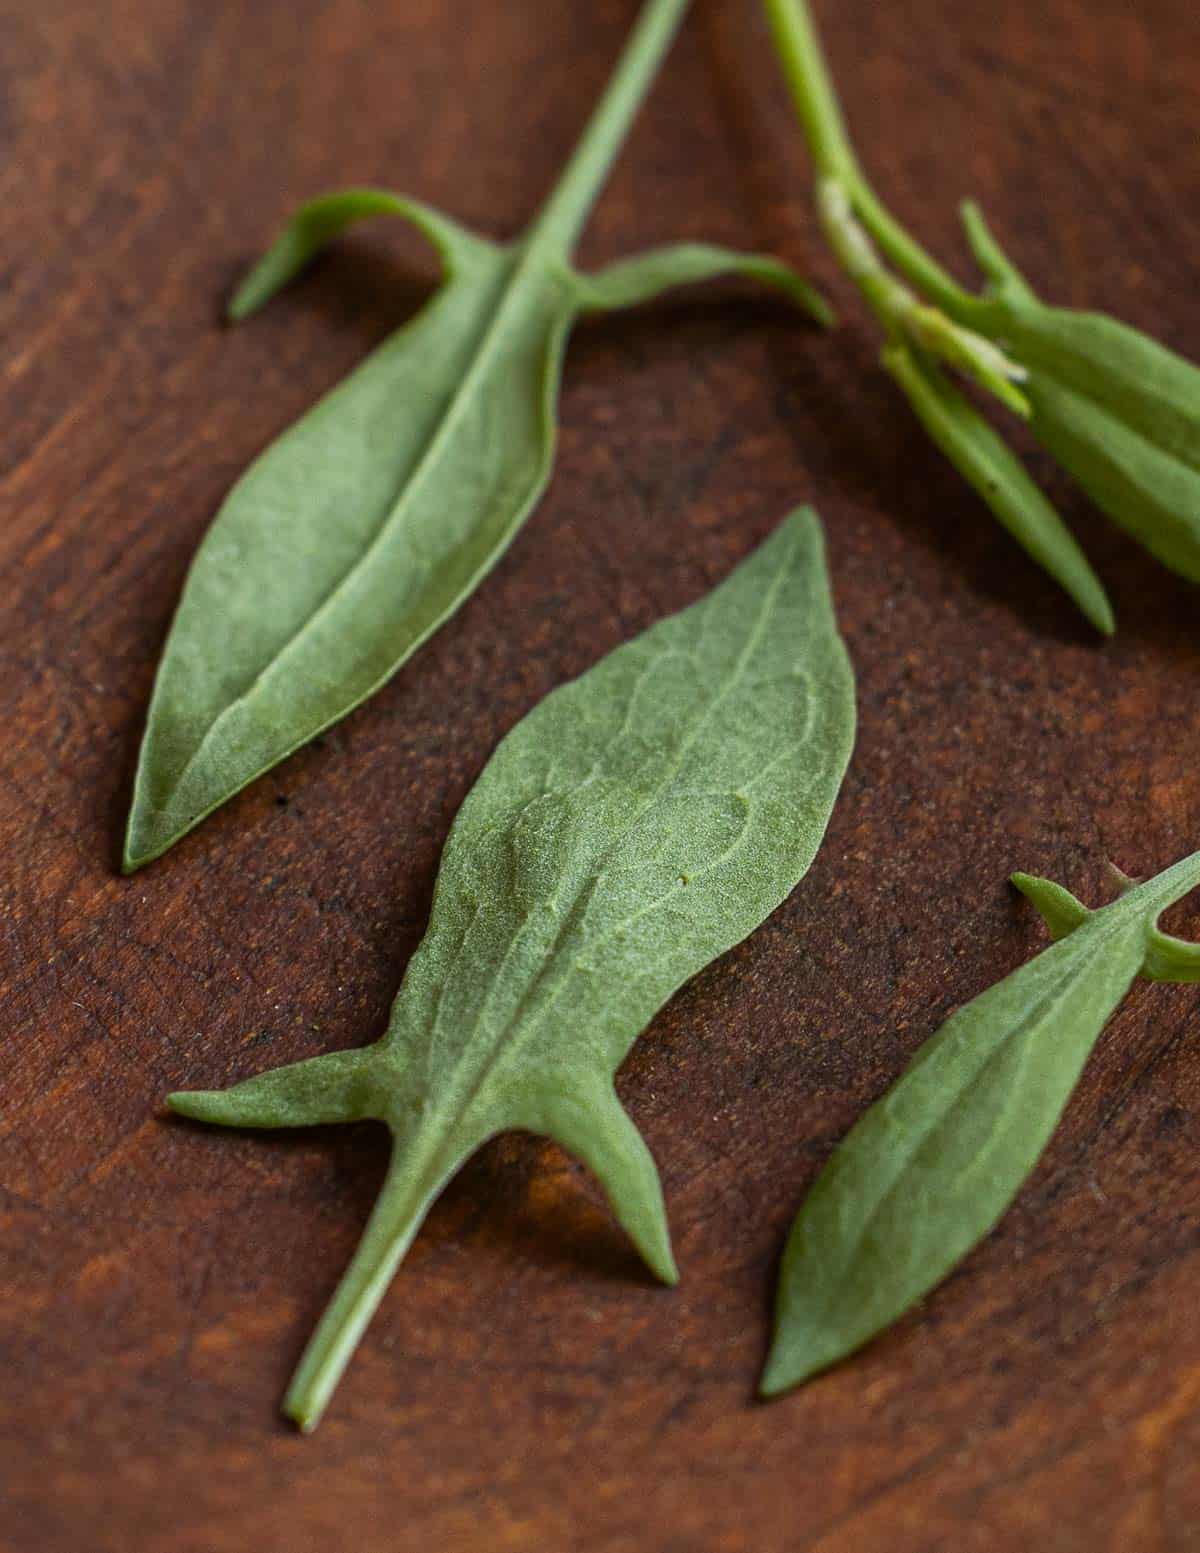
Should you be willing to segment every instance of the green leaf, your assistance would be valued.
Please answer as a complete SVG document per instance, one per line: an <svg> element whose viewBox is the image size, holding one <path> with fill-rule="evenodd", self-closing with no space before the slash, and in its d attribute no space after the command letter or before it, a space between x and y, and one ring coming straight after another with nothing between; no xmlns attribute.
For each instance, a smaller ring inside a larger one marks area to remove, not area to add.
<svg viewBox="0 0 1200 1553"><path fill-rule="evenodd" d="M991 319L988 332L1001 336L1036 381L1042 377L1095 404L1097 408L1157 449L1194 471L1200 470L1200 369L1150 338L1106 315L1045 306L1030 294L985 304Z"/></svg>
<svg viewBox="0 0 1200 1553"><path fill-rule="evenodd" d="M394 336L265 452L236 484L197 554L160 664L138 768L124 856L129 871L151 860L237 791L348 712L381 686L472 590L498 559L546 483L552 459L554 403L564 342L577 303L568 275L525 253L478 244L458 252L453 276L418 320Z"/></svg>
<svg viewBox="0 0 1200 1553"><path fill-rule="evenodd" d="M1147 955L1140 972L1146 980L1173 983L1194 983L1200 981L1200 944L1185 941L1154 928L1149 934Z"/></svg>
<svg viewBox="0 0 1200 1553"><path fill-rule="evenodd" d="M1135 537L1163 563L1191 581L1200 581L1200 474L1177 456L1169 454L1091 400L1039 370L1031 375L1027 388L1034 412L1030 425L1034 434L1104 513Z"/></svg>
<svg viewBox="0 0 1200 1553"><path fill-rule="evenodd" d="M361 1246L295 1377L284 1408L306 1428L314 1427L359 1337L436 1194L470 1154L497 1131L521 1127L556 1138L599 1176L617 1215L651 1268L668 1283L676 1278L657 1173L644 1144L613 1093L612 1077L636 1037L679 986L748 934L783 901L808 869L822 838L853 744L854 680L834 619L817 519L795 514L712 595L605 658L583 677L553 693L504 739L460 811L445 849L427 933L409 966L383 1040L364 1051L298 1064L220 1093L173 1094L169 1104L180 1114L228 1125L275 1126L375 1116L395 1134L392 1167Z"/></svg>
<svg viewBox="0 0 1200 1553"><path fill-rule="evenodd" d="M966 217L975 255L998 286L988 297L963 311L962 317L999 342L1029 370L1024 389L1033 411L1030 424L1035 435L1106 514L1140 540L1162 562L1192 581L1200 581L1200 369L1145 335L1106 315L1051 307L1039 301L1003 255L978 211L972 207Z"/></svg>
<svg viewBox="0 0 1200 1553"><path fill-rule="evenodd" d="M961 208L961 215L969 243L976 260L989 282L989 295L1020 299L1033 299L1033 293L1025 278L999 246L986 222L981 209L974 201L965 201Z"/></svg>
<svg viewBox="0 0 1200 1553"><path fill-rule="evenodd" d="M566 338L579 312L617 304L724 266L753 271L815 309L809 291L769 261L692 247L589 279L572 269L569 253L688 1L649 0L604 97L558 185L528 232L511 247L488 243L423 206L373 189L326 196L305 207L238 291L231 309L244 317L293 276L323 242L359 218L394 212L414 221L443 252L448 278L431 304L268 449L232 490L196 556L160 664L140 757L125 845L124 868L131 872L159 855L236 792L354 708L378 689L468 596L499 559L546 487L553 460L557 395Z"/></svg>
<svg viewBox="0 0 1200 1553"><path fill-rule="evenodd" d="M1181 575L1200 581L1200 369L1144 335L1102 315L1045 307L1001 249L974 203L962 208L967 235L989 283L982 298L966 292L887 210L866 181L848 134L807 0L764 0L772 35L818 173L818 206L824 230L842 267L854 280L889 337L891 369L911 374L906 390L941 446L1034 555L1047 548L1058 559L1049 568L1102 631L1112 631L1111 613L1097 581L1052 511L972 413L955 406L899 352L906 342L964 372L1021 416L1100 508ZM898 269L906 285L886 268Z"/></svg>
<svg viewBox="0 0 1200 1553"><path fill-rule="evenodd" d="M900 1081L851 1130L818 1178L794 1224L785 1253L778 1292L775 1342L761 1383L764 1394L777 1394L837 1362L887 1327L930 1290L993 1228L1035 1165L1056 1125L1095 1041L1142 966L1162 910L1200 883L1199 852L1084 918L1045 882L1018 875L1017 883L1062 929L1076 923L1066 936L961 1009L927 1042Z"/></svg>
<svg viewBox="0 0 1200 1553"><path fill-rule="evenodd" d="M1104 589L1067 527L1008 446L931 359L895 345L883 351L883 364L899 384L929 435L1022 547L1062 586L1093 625L1105 635L1114 632L1114 617Z"/></svg>

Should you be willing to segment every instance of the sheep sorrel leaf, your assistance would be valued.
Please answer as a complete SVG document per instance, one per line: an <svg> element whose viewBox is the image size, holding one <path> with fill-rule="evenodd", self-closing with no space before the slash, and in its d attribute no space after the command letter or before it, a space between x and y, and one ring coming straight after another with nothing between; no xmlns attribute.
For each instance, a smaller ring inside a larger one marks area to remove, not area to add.
<svg viewBox="0 0 1200 1553"><path fill-rule="evenodd" d="M150 862L232 795L373 694L467 597L496 562L545 488L552 465L561 361L571 324L583 312L633 305L671 286L738 271L773 285L822 318L824 305L785 265L696 243L663 249L589 277L572 268L569 253L685 9L688 0L649 0L604 97L557 187L526 235L510 246L491 244L416 202L367 188L326 196L305 207L236 293L230 312L242 318L260 306L325 243L357 219L388 213L412 220L440 251L447 278L431 304L271 446L235 485L195 558L159 669L138 768L124 854L126 872Z"/></svg>
<svg viewBox="0 0 1200 1553"><path fill-rule="evenodd" d="M410 962L384 1037L368 1049L324 1056L248 1080L228 1091L173 1094L171 1108L198 1120L245 1127L279 1127L373 1118L386 1122L395 1138L391 1167L364 1238L296 1373L284 1409L307 1430L315 1426L350 1356L434 1198L471 1153L502 1129L521 1128L553 1137L597 1174L619 1219L652 1269L668 1283L676 1278L658 1175L645 1144L614 1094L613 1075L640 1031L683 983L755 929L804 877L818 848L849 757L854 731L853 674L834 620L818 521L804 512L794 516L707 598L610 654L581 678L550 695L504 739L464 803L445 847L427 934Z"/></svg>
<svg viewBox="0 0 1200 1553"><path fill-rule="evenodd" d="M1139 974L1153 980L1200 980L1200 950L1159 931L1157 917L1200 883L1200 852L1144 884L1128 882L1120 899L1093 913L1052 882L1016 874L1013 881L1041 912L1057 942L962 1008L923 1047L899 1082L861 1118L835 1151L810 1192L791 1231L780 1276L774 1345L761 1383L765 1395L780 1393L844 1358L888 1326L931 1289L994 1227L1029 1175L1049 1140L1101 1030Z"/></svg>

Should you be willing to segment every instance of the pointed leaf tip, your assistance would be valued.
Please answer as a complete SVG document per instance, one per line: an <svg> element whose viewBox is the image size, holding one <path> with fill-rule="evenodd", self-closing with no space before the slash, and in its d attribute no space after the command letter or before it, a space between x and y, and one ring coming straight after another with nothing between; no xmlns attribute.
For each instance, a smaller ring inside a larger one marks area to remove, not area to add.
<svg viewBox="0 0 1200 1553"><path fill-rule="evenodd" d="M822 327L831 328L837 317L825 296L785 263L765 255L732 250L712 244L682 243L648 251L612 264L597 273L577 277L584 307L611 310L641 305L674 288L738 275L780 292Z"/></svg>
<svg viewBox="0 0 1200 1553"><path fill-rule="evenodd" d="M882 363L900 387L930 437L985 502L999 522L1072 599L1093 626L1105 636L1114 634L1115 618L1105 590L1070 531L1011 449L930 358L905 347L890 346L883 352Z"/></svg>
<svg viewBox="0 0 1200 1553"><path fill-rule="evenodd" d="M163 854L178 837L173 836L154 842L133 839L134 826L138 817L135 798L135 807L131 817L130 833L125 840L120 866L123 876L131 876L150 864Z"/></svg>
<svg viewBox="0 0 1200 1553"><path fill-rule="evenodd" d="M764 1400L772 1400L797 1387L834 1366L839 1360L851 1356L843 1344L819 1340L819 1334L813 1334L805 1340L785 1341L782 1334L777 1334L764 1365L757 1388L759 1397Z"/></svg>
<svg viewBox="0 0 1200 1553"><path fill-rule="evenodd" d="M524 1125L553 1139L587 1165L605 1190L614 1214L655 1276L668 1287L678 1284L680 1275L673 1253L661 1183L656 1164L642 1136L617 1097L608 1076L601 1074L572 1092L549 1094L531 1108Z"/></svg>
<svg viewBox="0 0 1200 1553"><path fill-rule="evenodd" d="M213 1124L221 1124L227 1120L226 1113L228 1104L226 1091L176 1091L166 1096L166 1105L173 1114L195 1121Z"/></svg>
<svg viewBox="0 0 1200 1553"><path fill-rule="evenodd" d="M197 1120L234 1127L274 1129L328 1124L376 1118L383 1115L371 1048L331 1053L265 1072L222 1091L177 1092L168 1097L168 1104L174 1112Z"/></svg>
<svg viewBox="0 0 1200 1553"><path fill-rule="evenodd" d="M977 263L991 284L994 292L1027 297L1031 297L1032 293L1024 277L1003 251L988 226L979 205L974 200L966 200L960 207L960 214L968 241Z"/></svg>
<svg viewBox="0 0 1200 1553"><path fill-rule="evenodd" d="M152 783L145 769L145 745L139 756L139 769L134 785L123 843L121 870L127 877L158 860L217 807L218 803L210 803L203 813L181 809L172 790L163 801L161 792L151 799ZM152 709L144 740L149 734L154 715Z"/></svg>
<svg viewBox="0 0 1200 1553"><path fill-rule="evenodd" d="M1038 911L1055 941L1063 938L1087 921L1093 913L1061 885L1047 879L1018 872L1011 876L1011 882Z"/></svg>

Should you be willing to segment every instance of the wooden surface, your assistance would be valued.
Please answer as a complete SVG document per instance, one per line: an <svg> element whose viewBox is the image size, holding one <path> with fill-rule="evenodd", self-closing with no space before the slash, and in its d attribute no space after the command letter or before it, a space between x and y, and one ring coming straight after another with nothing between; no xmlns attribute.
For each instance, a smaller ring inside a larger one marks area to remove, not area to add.
<svg viewBox="0 0 1200 1553"><path fill-rule="evenodd" d="M417 306L430 276L422 249L386 224L348 242L260 319L232 334L217 325L230 282L296 200L341 182L391 183L504 236L535 208L615 56L634 2L234 0L0 2L0 986L0 1544L6 1553L502 1553L1176 1553L1200 1544L1200 993L1140 986L1104 1036L1048 1158L997 1233L921 1311L837 1373L770 1407L752 1401L784 1229L829 1148L947 1013L1042 944L1040 929L1004 884L1015 866L1050 874L1096 900L1107 855L1133 873L1168 864L1200 838L1198 598L1050 478L1112 592L1121 634L1104 648L929 448L874 362L875 341L815 241L805 165L752 0L700 0L588 235L589 261L685 235L772 247L832 285L846 322L832 338L736 287L581 329L566 370L560 466L550 494L487 585L382 694L131 882L113 871L153 669L188 560L228 485L255 452ZM456 808L500 736L550 688L717 580L793 503L809 499L826 517L840 612L860 678L861 741L825 847L804 886L762 931L683 991L634 1050L619 1088L660 1161L684 1280L674 1293L648 1281L584 1171L537 1139L505 1137L472 1161L429 1217L318 1434L302 1441L276 1418L282 1386L355 1241L385 1164L384 1136L369 1128L243 1138L165 1121L162 1096L375 1037L424 924L439 851ZM826 2L821 9L855 133L883 194L949 262L965 265L954 205L973 192L1019 264L1056 301L1107 308L1200 357L1199 30L1190 0Z"/></svg>

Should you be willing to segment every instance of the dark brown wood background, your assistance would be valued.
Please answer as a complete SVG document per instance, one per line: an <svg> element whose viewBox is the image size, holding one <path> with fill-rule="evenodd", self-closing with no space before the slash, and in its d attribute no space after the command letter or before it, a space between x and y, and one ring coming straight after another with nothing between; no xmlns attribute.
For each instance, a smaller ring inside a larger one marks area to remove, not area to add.
<svg viewBox="0 0 1200 1553"><path fill-rule="evenodd" d="M486 586L385 691L131 882L113 869L152 672L189 558L230 481L262 446L419 304L431 276L421 247L386 225L347 242L265 315L235 333L217 323L230 283L296 200L344 182L392 183L504 236L535 209L616 56L634 1L315 0L1 0L0 83L0 1542L6 1553L500 1553L1174 1553L1200 1545L1200 994L1141 986L1109 1028L1044 1164L1000 1229L920 1312L840 1371L769 1407L752 1400L785 1226L830 1147L947 1012L1037 949L1043 934L1004 881L1015 866L1051 874L1095 900L1107 855L1133 873L1164 866L1200 841L1200 594L1155 566L1037 461L1111 588L1121 634L1103 647L926 444L874 361L875 341L815 240L806 167L753 0L700 0L588 234L594 262L664 238L699 237L771 247L820 275L844 306L843 331L823 338L777 304L733 287L579 330L566 373L560 465L551 492ZM804 886L764 929L680 994L634 1050L619 1087L660 1161L685 1281L667 1292L643 1274L587 1175L550 1145L513 1136L484 1149L433 1211L317 1435L302 1441L276 1418L283 1385L354 1244L385 1165L385 1138L368 1127L277 1138L226 1135L164 1120L162 1096L375 1037L424 924L439 851L456 808L500 736L549 689L713 583L798 500L818 503L829 533L838 605L860 678L861 740L827 843ZM828 1L820 7L858 141L884 195L947 260L965 267L955 202L975 193L1019 263L1056 301L1107 308L1200 357L1200 30L1192 0Z"/></svg>

